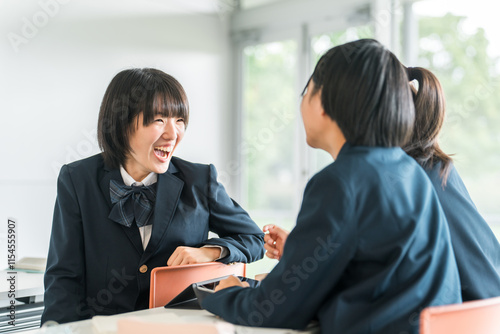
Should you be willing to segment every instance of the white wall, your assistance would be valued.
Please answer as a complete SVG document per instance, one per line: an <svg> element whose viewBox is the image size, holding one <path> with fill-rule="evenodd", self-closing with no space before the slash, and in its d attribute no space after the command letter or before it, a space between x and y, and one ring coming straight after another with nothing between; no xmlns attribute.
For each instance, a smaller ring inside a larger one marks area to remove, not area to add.
<svg viewBox="0 0 500 334"><path fill-rule="evenodd" d="M27 1L3 0L0 4L0 220L0 254L6 254L6 235L7 217L16 218L18 225L17 256L46 256L56 193L56 179L61 165L99 152L96 140L96 129L98 110L103 94L111 78L122 69L133 67L156 67L176 77L184 87L190 100L191 114L189 127L177 155L188 160L205 163L213 163L222 170L229 158L228 117L229 40L224 17L217 14L195 13L191 10L183 10L180 1L168 0L160 4L152 1L130 0L123 2L127 9L120 8L120 2L100 8L98 2L50 0ZM0 264L8 262L0 258Z"/></svg>

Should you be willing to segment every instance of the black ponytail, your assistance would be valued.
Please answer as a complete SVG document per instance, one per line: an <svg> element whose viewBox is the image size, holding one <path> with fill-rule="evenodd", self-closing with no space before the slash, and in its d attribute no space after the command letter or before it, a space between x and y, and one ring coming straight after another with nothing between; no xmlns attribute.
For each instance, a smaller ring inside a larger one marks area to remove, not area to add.
<svg viewBox="0 0 500 334"><path fill-rule="evenodd" d="M445 187L452 163L452 158L442 151L438 143L438 137L444 122L445 114L445 100L443 91L440 82L433 73L426 69L418 67L409 67L406 70L410 82L414 80L418 81L418 88L411 86L415 108L415 124L411 140L403 148L407 154L413 157L423 168L428 169L433 168L436 164L440 163L440 176L442 180L442 186Z"/></svg>

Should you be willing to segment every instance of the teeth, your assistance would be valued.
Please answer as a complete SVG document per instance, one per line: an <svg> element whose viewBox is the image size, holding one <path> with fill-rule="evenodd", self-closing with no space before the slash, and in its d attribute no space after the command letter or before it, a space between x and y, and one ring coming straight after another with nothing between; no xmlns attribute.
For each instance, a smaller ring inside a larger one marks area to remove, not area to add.
<svg viewBox="0 0 500 334"><path fill-rule="evenodd" d="M157 154L163 158L167 158L170 152L172 152L173 148L172 146L167 146L169 147L155 147L154 149L157 153Z"/></svg>
<svg viewBox="0 0 500 334"><path fill-rule="evenodd" d="M155 147L155 150L159 150L165 152L170 152L172 151L172 147L170 146L165 148L163 147Z"/></svg>

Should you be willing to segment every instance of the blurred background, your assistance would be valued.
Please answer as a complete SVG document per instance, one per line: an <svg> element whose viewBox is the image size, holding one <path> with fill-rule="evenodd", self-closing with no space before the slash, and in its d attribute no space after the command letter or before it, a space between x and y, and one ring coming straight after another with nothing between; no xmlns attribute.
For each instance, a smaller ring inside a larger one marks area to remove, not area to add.
<svg viewBox="0 0 500 334"><path fill-rule="evenodd" d="M422 66L430 69L438 76L446 93L448 114L441 140L445 152L454 154L455 164L479 210L500 238L500 99L500 39L494 34L500 30L500 24L490 3L485 0L465 1L424 0L420 1L388 0L28 0L0 0L0 105L1 114L0 149L0 250L6 250L7 218L14 218L18 224L17 257L46 256L56 193L56 180L61 165L99 152L96 139L97 114L102 97L111 78L122 69L133 67L156 67L176 77L186 89L191 107L190 125L176 155L188 160L216 165L221 181L231 196L243 206L260 226L270 223L293 229L306 182L312 175L332 161L326 153L307 148L299 111L300 95L316 62L325 51L338 44L364 37L376 38L387 46L408 66ZM277 262L266 259L249 266L248 275L270 270Z"/></svg>

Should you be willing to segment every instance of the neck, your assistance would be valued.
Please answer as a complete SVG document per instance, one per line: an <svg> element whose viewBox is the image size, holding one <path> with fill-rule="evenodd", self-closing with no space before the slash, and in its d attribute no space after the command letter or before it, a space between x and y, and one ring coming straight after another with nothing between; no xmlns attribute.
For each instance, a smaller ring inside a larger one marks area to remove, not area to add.
<svg viewBox="0 0 500 334"><path fill-rule="evenodd" d="M125 164L123 167L126 172L132 177L134 181L138 182L142 182L150 173L151 172L144 172L140 170L135 170L131 168Z"/></svg>
<svg viewBox="0 0 500 334"><path fill-rule="evenodd" d="M335 161L335 159L337 159L339 153L346 141L345 138L341 138L343 139L342 141L338 141L329 146L325 151L329 153Z"/></svg>
<svg viewBox="0 0 500 334"><path fill-rule="evenodd" d="M328 131L324 132L327 134L324 139L324 142L321 148L330 154L334 160L338 158L337 157L346 140L342 132L338 126L336 122L332 122L329 127Z"/></svg>

